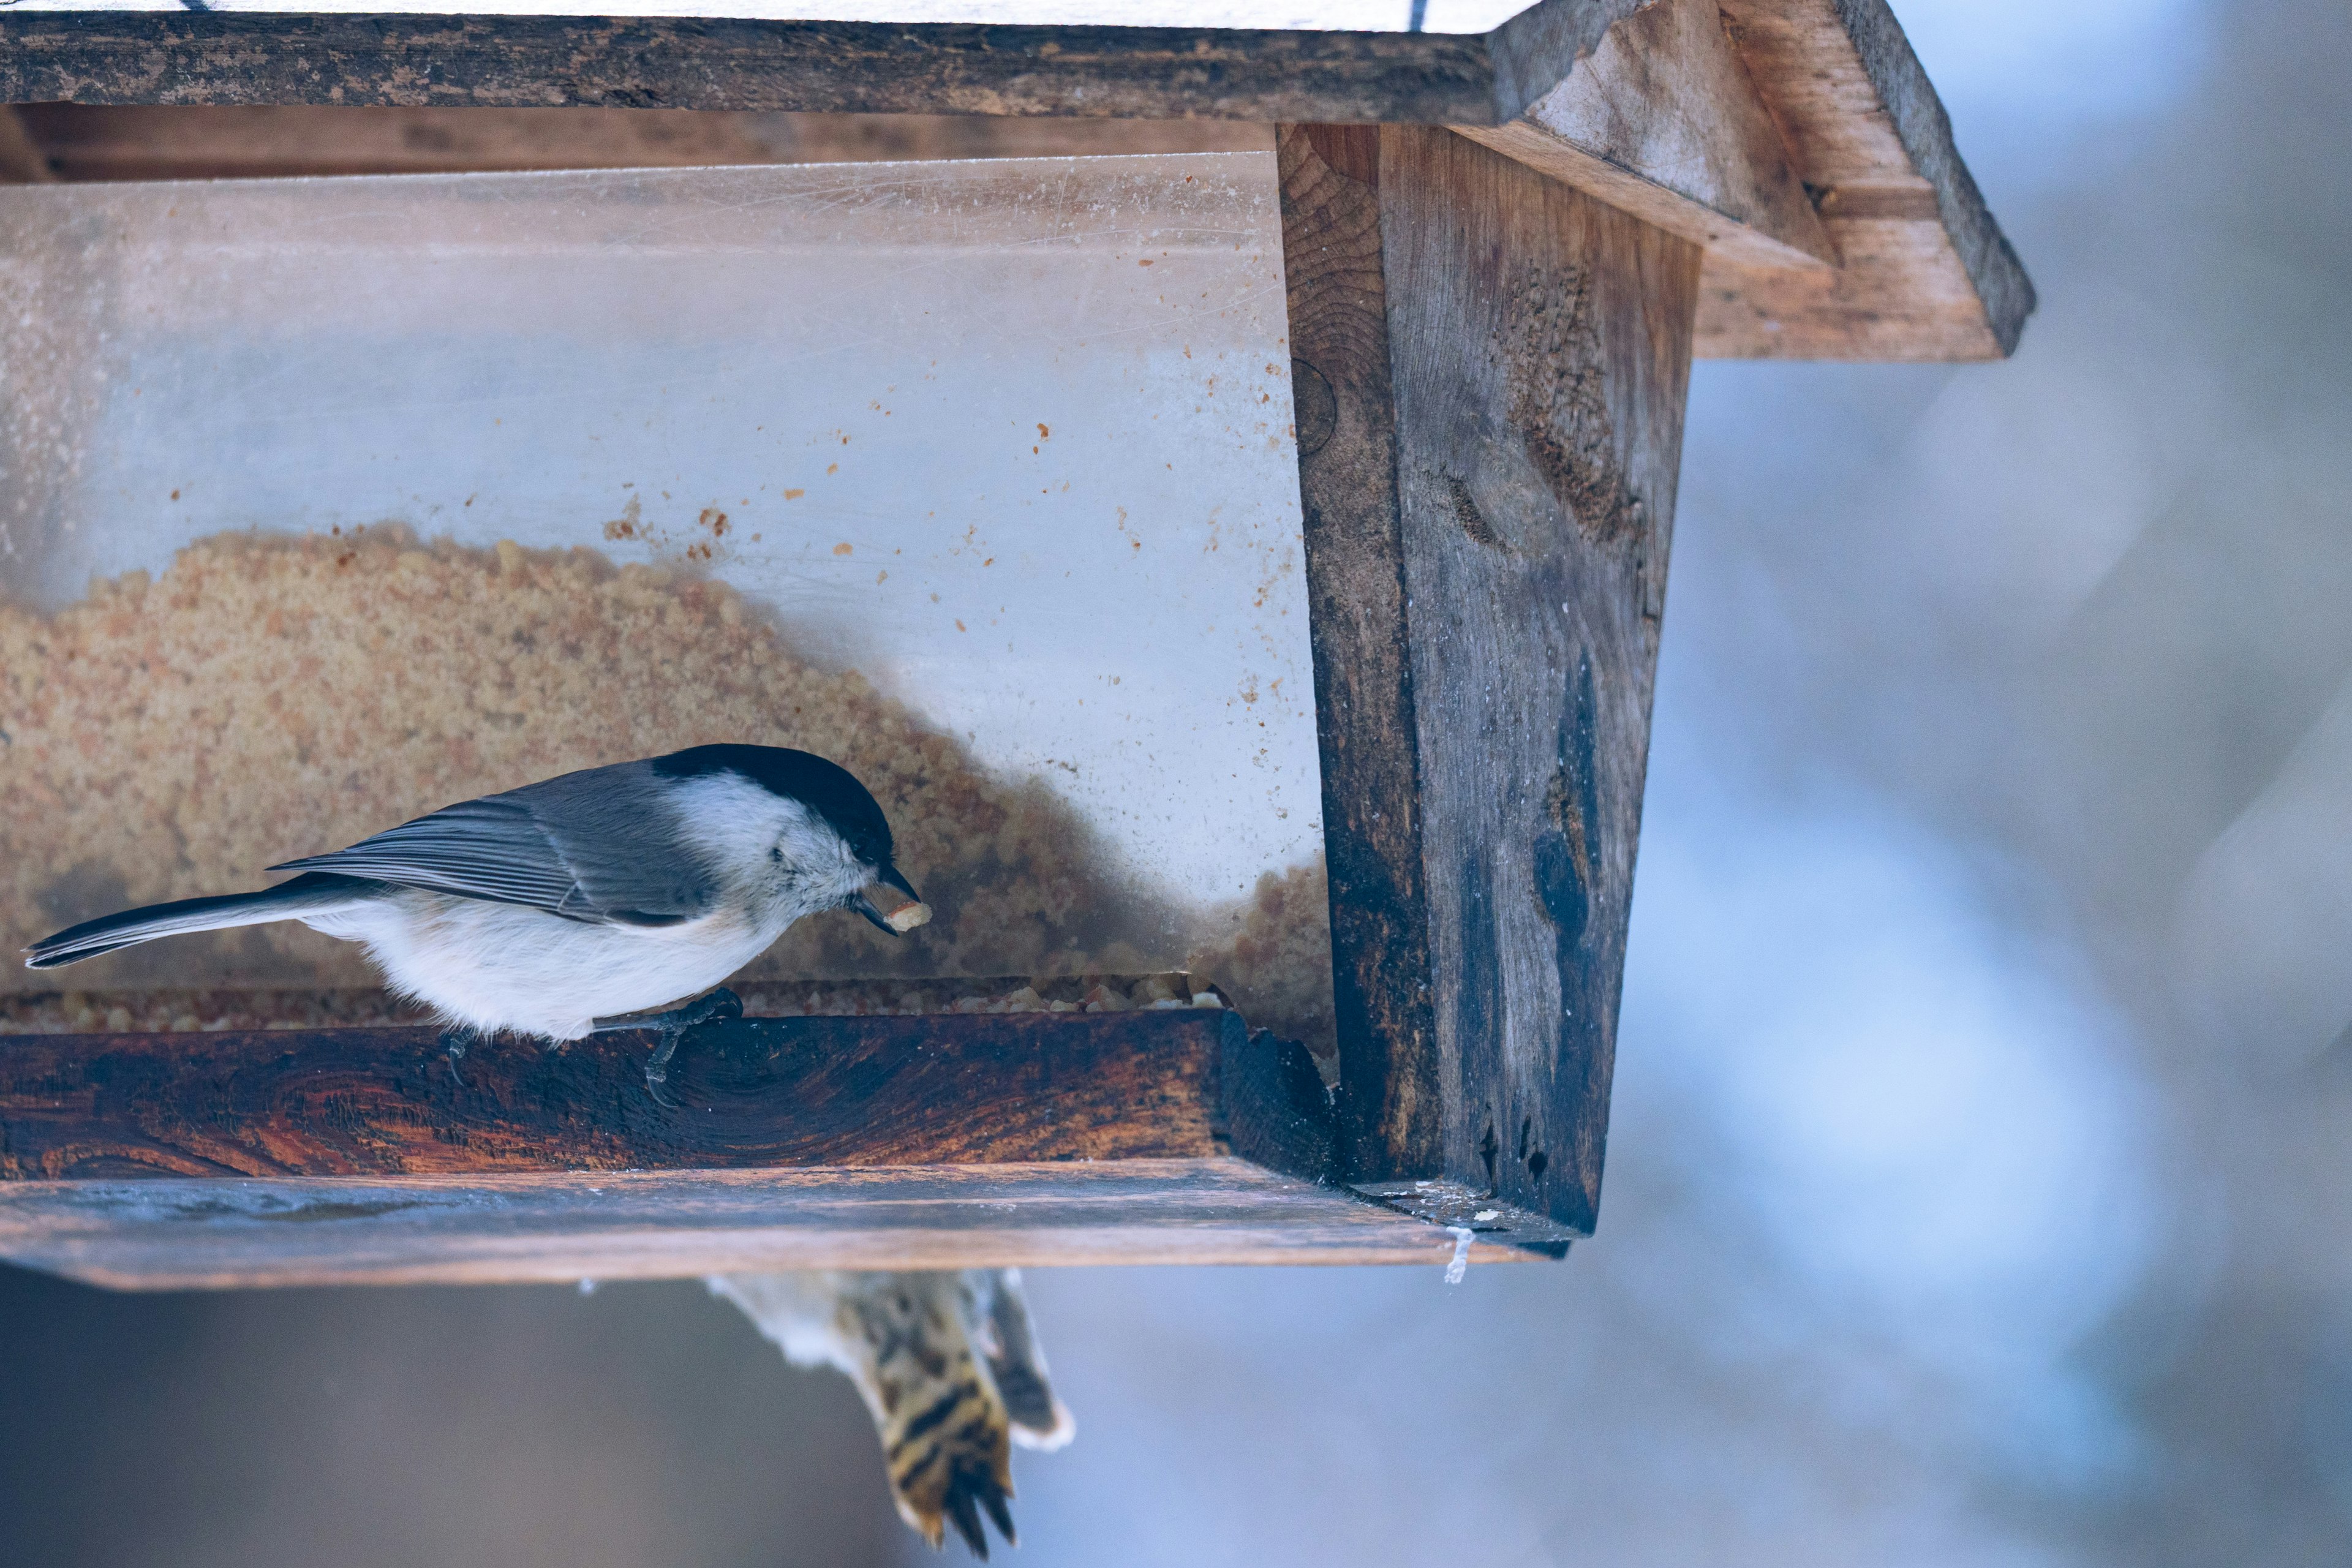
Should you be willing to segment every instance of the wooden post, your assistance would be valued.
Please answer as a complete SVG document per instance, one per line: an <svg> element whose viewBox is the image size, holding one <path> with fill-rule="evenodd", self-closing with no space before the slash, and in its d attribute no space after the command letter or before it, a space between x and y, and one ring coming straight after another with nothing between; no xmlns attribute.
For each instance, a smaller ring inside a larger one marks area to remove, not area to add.
<svg viewBox="0 0 2352 1568"><path fill-rule="evenodd" d="M1697 247L1441 128L1286 126L1279 155L1323 770L1343 1089L1338 1154L1346 1181L1427 1217L1534 1239L1590 1234L1598 1209L1612 1062L1701 252Z"/></svg>

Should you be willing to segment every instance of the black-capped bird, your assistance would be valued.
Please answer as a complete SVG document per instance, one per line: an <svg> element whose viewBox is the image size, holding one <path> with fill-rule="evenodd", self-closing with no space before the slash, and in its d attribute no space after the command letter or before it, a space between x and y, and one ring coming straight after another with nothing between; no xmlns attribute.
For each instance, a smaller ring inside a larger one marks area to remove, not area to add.
<svg viewBox="0 0 2352 1568"><path fill-rule="evenodd" d="M56 933L26 950L30 968L57 967L166 936L289 920L363 946L393 989L430 1007L448 1025L484 1036L504 1030L564 1043L609 1027L657 1027L663 1035L646 1075L656 1098L679 1031L701 1019L741 1011L731 993L708 993L809 914L849 909L896 935L925 923L931 912L894 865L891 828L873 795L846 770L811 752L723 743L575 773L445 807L345 848L270 868L300 874L267 890L160 904L105 916ZM698 995L700 1002L660 1015L650 1010Z"/></svg>
<svg viewBox="0 0 2352 1568"><path fill-rule="evenodd" d="M709 1276L710 1290L738 1305L794 1365L837 1367L855 1383L878 1430L893 1498L904 1521L937 1549L950 1524L978 1558L989 1556L983 1512L1009 1543L1017 1543L1010 1513L1012 1445L1051 1450L1070 1441L1076 1424L1054 1393L1034 1333L1018 1269L880 1272L814 1271Z"/></svg>

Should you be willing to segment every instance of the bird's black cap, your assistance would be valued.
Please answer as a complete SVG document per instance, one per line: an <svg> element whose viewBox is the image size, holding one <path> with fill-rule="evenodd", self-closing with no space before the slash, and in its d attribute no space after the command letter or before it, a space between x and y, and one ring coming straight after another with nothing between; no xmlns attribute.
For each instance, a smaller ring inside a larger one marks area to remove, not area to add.
<svg viewBox="0 0 2352 1568"><path fill-rule="evenodd" d="M881 868L892 865L893 838L886 816L868 790L848 771L827 759L798 750L743 744L713 744L691 748L651 760L650 765L658 777L684 780L732 772L779 796L803 802L839 833L861 862Z"/></svg>

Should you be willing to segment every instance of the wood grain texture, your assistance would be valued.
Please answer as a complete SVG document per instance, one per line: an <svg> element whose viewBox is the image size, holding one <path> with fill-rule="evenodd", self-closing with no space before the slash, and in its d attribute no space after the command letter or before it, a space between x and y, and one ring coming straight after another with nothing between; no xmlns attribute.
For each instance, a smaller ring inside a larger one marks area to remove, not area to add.
<svg viewBox="0 0 2352 1568"><path fill-rule="evenodd" d="M1228 1030L1223 1035L1220 1067L1221 1134L1232 1152L1272 1172L1319 1182L1332 1181L1336 1171L1334 1099L1307 1047L1297 1042L1279 1039L1267 1031Z"/></svg>
<svg viewBox="0 0 2352 1568"><path fill-rule="evenodd" d="M1380 134L1374 127L1289 127L1277 137L1307 586L1310 610L1344 1111L1338 1168L1350 1180L1427 1174L1442 1138L1433 997L1429 991L1428 896L1422 857L1421 786L1396 463L1395 412L1381 231Z"/></svg>
<svg viewBox="0 0 2352 1568"><path fill-rule="evenodd" d="M667 110L95 105L27 104L16 111L44 165L68 181L239 178L517 170L697 166L1026 156L1261 151L1271 145L1270 128L1248 121L1096 120L895 114L870 115Z"/></svg>
<svg viewBox="0 0 2352 1568"><path fill-rule="evenodd" d="M1486 123L1511 118L1558 82L1633 0L1544 0L1486 36L1399 31L1321 31L480 15L0 11L0 100L24 102L549 106L584 105L644 108Z"/></svg>
<svg viewBox="0 0 2352 1568"><path fill-rule="evenodd" d="M1215 1157L923 1168L407 1177L397 1181L160 1180L0 1184L0 1258L110 1288L164 1289L341 1284L493 1283L689 1277L713 1272L809 1268L898 1268L1160 1263L1371 1263L1443 1265L1454 1238L1431 1224L1334 1189L1265 1172L1239 1158ZM1510 1246L1505 1227L1482 1221L1474 1260L1518 1261L1557 1249Z"/></svg>
<svg viewBox="0 0 2352 1568"><path fill-rule="evenodd" d="M1757 271L1712 253L1704 272L1696 341L1702 356L1864 360L1990 360L2012 353L2036 300L2032 284L1958 153L1947 114L1885 0L1721 0L1721 9L1762 99L1770 110L1844 263L1835 272Z"/></svg>
<svg viewBox="0 0 2352 1568"><path fill-rule="evenodd" d="M0 1051L0 1258L105 1285L141 1289L337 1283L485 1282L667 1276L777 1268L948 1268L1068 1263L1444 1262L1454 1239L1412 1205L1383 1206L1330 1183L1333 1109L1304 1047L1249 1030L1229 1009L784 1018L712 1024L688 1037L669 1077L682 1109L662 1108L645 1092L643 1037L604 1036L554 1053L525 1041L475 1045L453 1070L434 1030L393 1028L14 1037ZM1475 1222L1481 1257L1557 1256L1557 1237L1534 1216L1497 1212Z"/></svg>
<svg viewBox="0 0 2352 1568"><path fill-rule="evenodd" d="M1633 0L1549 0L1486 35L1327 34L467 16L316 16L240 14L0 12L0 99L124 105L406 105L435 118L342 127L306 147L326 122L190 126L190 147L173 152L168 121L77 146L38 104L33 144L70 178L613 166L1170 150L1139 145L1120 118L1451 121L1657 225L1708 245L1695 350L1702 357L1937 361L1995 358L2012 351L2035 301L2031 284L1959 158L1943 110L1884 0L1720 0L1738 59L1698 68L1653 37L1704 21L1705 0L1637 8ZM1726 64L1742 68L1815 209L1817 234L1794 205ZM1562 91L1601 128L1590 146L1520 119ZM954 127L956 117L1084 117L1033 134ZM644 111L645 119L565 121L547 105L601 105ZM1675 99L1682 116L1623 116L1623 104ZM538 117L468 127L467 109ZM1673 86L1647 74L1659 55L1680 63ZM696 110L743 111L730 123L695 123ZM256 138L283 132L274 153Z"/></svg>
<svg viewBox="0 0 2352 1568"><path fill-rule="evenodd" d="M1699 259L1697 247L1449 132L1286 128L1279 141L1297 394L1342 1059L1339 1168L1345 1180L1387 1195L1440 1179L1582 1235L1597 1213L1613 1041Z"/></svg>
<svg viewBox="0 0 2352 1568"><path fill-rule="evenodd" d="M1474 140L1746 267L1830 268L1839 259L1712 0L1659 0L1612 26L1591 58L1517 119L1498 126L1457 128Z"/></svg>
<svg viewBox="0 0 2352 1568"><path fill-rule="evenodd" d="M897 1165L1211 1156L1223 1152L1219 1073L1226 1053L1242 1049L1245 1026L1229 1010L1183 1009L1124 1013L755 1019L709 1025L688 1037L668 1079L679 1110L656 1104L642 1081L649 1038L637 1035L600 1036L557 1052L512 1039L473 1047L453 1071L432 1030L395 1028L205 1034L16 1037L0 1050L0 1182L165 1176L380 1177L590 1170Z"/></svg>
<svg viewBox="0 0 2352 1568"><path fill-rule="evenodd" d="M1580 1230L1597 1215L1609 1090L1700 258L1698 247L1450 132L1391 126L1381 131L1381 192L1423 813L1446 1174Z"/></svg>

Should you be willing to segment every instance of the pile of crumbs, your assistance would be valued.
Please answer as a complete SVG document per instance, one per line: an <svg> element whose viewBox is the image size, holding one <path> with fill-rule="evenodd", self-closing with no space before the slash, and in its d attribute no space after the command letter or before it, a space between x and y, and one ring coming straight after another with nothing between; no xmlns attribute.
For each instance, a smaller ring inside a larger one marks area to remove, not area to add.
<svg viewBox="0 0 2352 1568"><path fill-rule="evenodd" d="M124 907L268 885L268 865L351 843L440 805L569 771L722 741L798 747L839 760L870 787L896 828L898 858L939 915L909 938L889 939L849 917L807 919L740 975L736 987L817 977L1131 974L1178 968L1213 976L1246 1016L1328 1056L1331 1048L1329 942L1320 864L1267 873L1253 894L1217 910L1171 907L1114 871L1110 847L1042 781L1002 779L855 672L823 668L731 587L689 574L614 564L591 550L471 549L386 526L327 535L220 534L189 543L160 578L128 572L53 615L0 604L0 943L16 948L69 924ZM176 939L109 955L70 972L79 987L129 1011L129 994L269 994L290 1017L321 1005L291 998L367 990L378 982L359 950L288 923ZM0 994L48 992L63 975L7 966ZM223 1003L169 1015L205 1021L237 1010Z"/></svg>
<svg viewBox="0 0 2352 1568"><path fill-rule="evenodd" d="M1003 980L980 986L953 980L919 985L885 980L788 985L754 984L735 987L751 1017L1029 1013L1095 1013L1228 1005L1226 999L1213 982L1177 972L1140 977L1043 976L1026 980Z"/></svg>
<svg viewBox="0 0 2352 1568"><path fill-rule="evenodd" d="M182 989L113 993L69 992L0 996L0 1036L80 1033L163 1033L429 1026L431 1017L382 988L333 991L197 991ZM1117 1012L1227 1005L1215 984L1182 973L1131 977L1045 977L909 984L903 981L879 981L750 984L736 988L749 1017Z"/></svg>
<svg viewBox="0 0 2352 1568"><path fill-rule="evenodd" d="M0 995L0 1036L107 1032L115 1033L215 1032L227 1030L333 1028L423 1025L431 1021L422 1013L383 989L326 990L289 989L173 989L52 992Z"/></svg>

